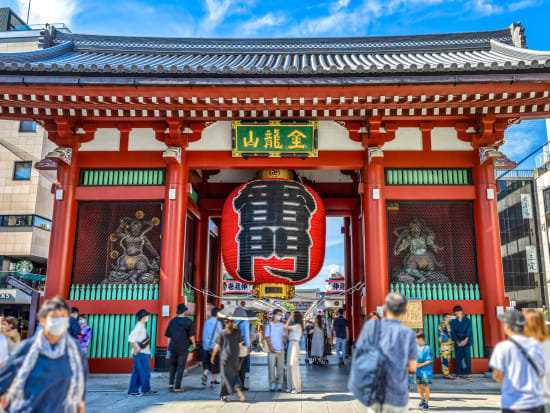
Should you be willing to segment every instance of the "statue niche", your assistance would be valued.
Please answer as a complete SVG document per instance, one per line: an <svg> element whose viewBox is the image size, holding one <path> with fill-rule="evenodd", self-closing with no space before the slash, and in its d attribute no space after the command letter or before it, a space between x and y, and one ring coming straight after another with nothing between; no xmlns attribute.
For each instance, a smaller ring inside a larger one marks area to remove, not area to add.
<svg viewBox="0 0 550 413"><path fill-rule="evenodd" d="M393 232L397 239L392 253L397 256L408 250L403 261L403 268L397 268L393 275L393 282L400 283L449 283L448 277L440 272L436 271L436 268L441 268L442 264L437 260L436 254L444 249L435 243L435 234L433 230L427 226L424 220L419 218L413 218L408 224L396 227Z"/></svg>
<svg viewBox="0 0 550 413"><path fill-rule="evenodd" d="M138 283L145 284L158 282L160 271L160 256L149 240L148 233L156 226L160 225L160 219L156 217L152 218L151 221L143 221L144 215L143 211L136 211L136 218L130 217L125 217L120 220L120 224L114 233L110 235L110 258L117 262L111 265L112 269L106 282L111 283ZM149 257L145 254L148 253Z"/></svg>

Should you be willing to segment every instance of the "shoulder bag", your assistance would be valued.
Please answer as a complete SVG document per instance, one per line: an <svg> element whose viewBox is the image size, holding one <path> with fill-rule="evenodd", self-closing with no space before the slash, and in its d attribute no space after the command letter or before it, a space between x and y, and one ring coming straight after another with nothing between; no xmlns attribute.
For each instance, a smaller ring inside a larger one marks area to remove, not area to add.
<svg viewBox="0 0 550 413"><path fill-rule="evenodd" d="M531 366L532 366L536 373L538 377L542 376L539 369L536 364L532 359L524 348L516 341L509 337L508 340L512 342L518 349L527 360Z"/></svg>

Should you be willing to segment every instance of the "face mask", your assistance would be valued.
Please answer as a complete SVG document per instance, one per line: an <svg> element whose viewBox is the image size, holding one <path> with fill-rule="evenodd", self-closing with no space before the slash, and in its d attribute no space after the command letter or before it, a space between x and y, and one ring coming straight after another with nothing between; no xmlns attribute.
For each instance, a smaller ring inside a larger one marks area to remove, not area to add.
<svg viewBox="0 0 550 413"><path fill-rule="evenodd" d="M282 319L282 316L280 315L276 315L275 318L278 322L279 321Z"/></svg>
<svg viewBox="0 0 550 413"><path fill-rule="evenodd" d="M55 336L59 336L63 334L67 330L69 326L69 322L68 318L62 317L56 317L47 319L46 324L46 329L48 333Z"/></svg>

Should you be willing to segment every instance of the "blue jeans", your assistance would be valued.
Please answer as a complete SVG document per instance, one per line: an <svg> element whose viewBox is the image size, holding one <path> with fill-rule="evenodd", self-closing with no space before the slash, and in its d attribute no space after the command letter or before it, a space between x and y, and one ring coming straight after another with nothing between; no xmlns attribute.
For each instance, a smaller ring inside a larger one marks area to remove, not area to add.
<svg viewBox="0 0 550 413"><path fill-rule="evenodd" d="M336 341L336 352L339 360L341 361L345 361L346 355L346 346L347 340L344 338L338 338L337 336ZM340 353L341 351L342 355L340 357Z"/></svg>
<svg viewBox="0 0 550 413"><path fill-rule="evenodd" d="M139 393L140 386L142 392L146 392L151 390L150 383L150 378L151 374L148 354L139 353L133 357L134 361L132 374L129 388L128 393Z"/></svg>
<svg viewBox="0 0 550 413"><path fill-rule="evenodd" d="M245 372L248 373L250 372L250 356L249 354L246 358L246 363Z"/></svg>

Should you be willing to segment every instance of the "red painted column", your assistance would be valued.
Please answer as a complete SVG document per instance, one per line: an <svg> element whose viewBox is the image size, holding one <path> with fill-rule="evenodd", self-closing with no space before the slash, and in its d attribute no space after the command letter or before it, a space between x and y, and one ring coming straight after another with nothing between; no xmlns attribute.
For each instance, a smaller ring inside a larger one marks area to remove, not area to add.
<svg viewBox="0 0 550 413"><path fill-rule="evenodd" d="M341 231L344 237L344 267L345 289L346 291L353 286L353 273L351 264L352 256L352 251L350 233L350 229L351 221L349 217L345 217L343 221L343 226ZM352 292L347 292L344 298L345 304L345 310L348 320L352 320ZM353 337L353 323L350 323L349 327L351 336Z"/></svg>
<svg viewBox="0 0 550 413"><path fill-rule="evenodd" d="M205 211L201 211L201 217L197 229L195 237L195 261L193 277L193 286L203 291L206 287L207 271L208 243L209 229L209 216ZM202 340L202 330L205 319L206 304L206 296L195 290L195 328L197 333L197 337Z"/></svg>
<svg viewBox="0 0 550 413"><path fill-rule="evenodd" d="M56 189L62 189L62 199L54 201L54 206L48 258L47 275L45 289L45 298L51 298L59 295L68 300L71 281L78 206L75 195L79 180L78 149L79 145L72 148L71 165L59 162L57 169L57 181Z"/></svg>
<svg viewBox="0 0 550 413"><path fill-rule="evenodd" d="M355 283L365 281L365 275L362 262L362 257L364 256L364 252L361 241L362 235L361 227L362 227L360 218L358 212L354 212L351 219L352 252L352 275ZM361 301L362 299L361 290L353 292L352 299L352 308L353 340L357 340L361 331L363 323L362 305Z"/></svg>
<svg viewBox="0 0 550 413"><path fill-rule="evenodd" d="M362 202L363 211L365 258L367 313L375 311L377 306L383 305L388 291L388 270L386 216L384 194L384 176L383 157L373 157L370 162L366 158L363 173L364 190ZM376 197L373 190L379 190ZM368 159L368 152L364 156Z"/></svg>
<svg viewBox="0 0 550 413"><path fill-rule="evenodd" d="M157 331L157 343L161 346L165 346L167 341L164 335L168 323L172 317L176 315L176 308L178 303L182 302L183 264L188 193L187 192L188 171L186 150L182 149L181 164L172 158L167 161L166 181L164 207L164 216L162 241L160 279L159 288L159 315ZM162 316L162 306L169 306L169 316ZM175 190L175 199L170 199L171 190Z"/></svg>
<svg viewBox="0 0 550 413"><path fill-rule="evenodd" d="M484 342L486 347L493 347L500 341L504 339L501 323L497 320L496 306L505 306L505 298L498 213L497 206L497 190L494 173L493 161L489 159L484 163L475 167L473 173L474 182L476 189L476 198L474 202L474 212L479 280L481 296L485 304L485 313L483 317ZM491 194L487 191L492 191L492 200ZM475 160L479 163L477 156Z"/></svg>
<svg viewBox="0 0 550 413"><path fill-rule="evenodd" d="M214 221L218 228L218 238L216 256L216 270L215 285L209 287L209 290L218 296L214 300L216 306L220 307L222 303L222 298L217 298L222 296L222 284L223 276L222 271L223 267L222 250L222 232L221 219L217 217Z"/></svg>

